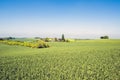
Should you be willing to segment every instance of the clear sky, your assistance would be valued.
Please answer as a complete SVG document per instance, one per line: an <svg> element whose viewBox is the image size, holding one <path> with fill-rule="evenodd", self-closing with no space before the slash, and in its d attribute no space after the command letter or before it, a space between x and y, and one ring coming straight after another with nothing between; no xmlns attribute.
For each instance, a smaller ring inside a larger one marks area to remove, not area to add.
<svg viewBox="0 0 120 80"><path fill-rule="evenodd" d="M61 37L61 34L65 34L65 37L72 38L98 38L103 35L107 35L111 37L112 38L120 38L120 0L0 0L0 37L9 37L7 36L19 37Z"/></svg>

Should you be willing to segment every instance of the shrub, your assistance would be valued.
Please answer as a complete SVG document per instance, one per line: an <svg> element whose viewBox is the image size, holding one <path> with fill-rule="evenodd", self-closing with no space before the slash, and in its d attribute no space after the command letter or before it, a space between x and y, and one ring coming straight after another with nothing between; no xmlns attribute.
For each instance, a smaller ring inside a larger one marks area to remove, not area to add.
<svg viewBox="0 0 120 80"><path fill-rule="evenodd" d="M50 46L44 42L45 41L40 40L38 42L37 40L36 47L37 48L46 48Z"/></svg>
<svg viewBox="0 0 120 80"><path fill-rule="evenodd" d="M64 41L69 42L75 42L75 40L73 39L67 39Z"/></svg>
<svg viewBox="0 0 120 80"><path fill-rule="evenodd" d="M39 40L35 42L26 42L14 41L6 40L2 40L4 41L0 41L2 43L10 45L19 45L27 47L36 48L46 48L50 46L44 42L45 41Z"/></svg>
<svg viewBox="0 0 120 80"><path fill-rule="evenodd" d="M51 42L53 40L50 38L45 38L45 42Z"/></svg>
<svg viewBox="0 0 120 80"><path fill-rule="evenodd" d="M59 40L56 38L54 38L54 41L57 42Z"/></svg>

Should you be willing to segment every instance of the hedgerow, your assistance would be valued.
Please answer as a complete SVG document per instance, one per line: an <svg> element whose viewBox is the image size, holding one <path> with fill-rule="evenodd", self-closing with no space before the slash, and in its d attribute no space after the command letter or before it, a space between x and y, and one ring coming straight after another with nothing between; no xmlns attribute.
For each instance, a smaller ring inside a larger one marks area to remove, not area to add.
<svg viewBox="0 0 120 80"><path fill-rule="evenodd" d="M36 48L46 48L50 47L48 44L41 40L38 40L34 42L27 42L23 41L25 42L20 41L16 41L8 40L0 40L0 42L5 44L12 45L18 45L27 47Z"/></svg>

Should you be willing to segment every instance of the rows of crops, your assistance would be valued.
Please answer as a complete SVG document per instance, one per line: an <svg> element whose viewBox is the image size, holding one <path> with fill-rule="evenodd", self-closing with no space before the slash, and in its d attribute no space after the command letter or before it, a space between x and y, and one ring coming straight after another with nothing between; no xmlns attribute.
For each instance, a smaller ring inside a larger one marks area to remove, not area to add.
<svg viewBox="0 0 120 80"><path fill-rule="evenodd" d="M55 42L47 43L52 46L51 47L46 49L35 49L18 46L10 46L2 44L0 44L0 80L120 80L120 40L108 40L110 41L102 40L89 40L85 41L83 40L81 41L74 42L70 43L60 42ZM18 50L22 50L23 48L23 52ZM6 54L9 53L8 55ZM7 50L8 48L8 52Z"/></svg>

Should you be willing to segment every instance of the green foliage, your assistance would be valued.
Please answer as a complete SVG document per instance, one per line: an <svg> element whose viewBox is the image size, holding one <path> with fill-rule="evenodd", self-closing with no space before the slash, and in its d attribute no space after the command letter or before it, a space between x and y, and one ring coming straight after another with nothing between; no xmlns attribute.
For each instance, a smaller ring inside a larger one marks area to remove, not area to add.
<svg viewBox="0 0 120 80"><path fill-rule="evenodd" d="M75 42L75 40L73 39L67 39L64 41L69 42Z"/></svg>
<svg viewBox="0 0 120 80"><path fill-rule="evenodd" d="M63 33L62 36L62 41L65 41L65 38Z"/></svg>
<svg viewBox="0 0 120 80"><path fill-rule="evenodd" d="M44 42L45 41L39 40L35 42L29 42L25 41L27 42L23 41L25 42L19 41L14 41L6 40L2 40L4 41L0 41L2 43L10 45L17 45L29 47L34 48L46 48L50 46Z"/></svg>
<svg viewBox="0 0 120 80"><path fill-rule="evenodd" d="M51 48L41 49L34 49L21 46L16 47L3 44L0 43L0 80L119 80L120 78L120 40L80 40L73 42L69 43L61 42L52 42L48 44L52 46Z"/></svg>
<svg viewBox="0 0 120 80"><path fill-rule="evenodd" d="M43 41L42 40L38 40L36 46L38 48L44 48L51 47Z"/></svg>
<svg viewBox="0 0 120 80"><path fill-rule="evenodd" d="M50 38L45 38L45 42L51 42L53 40Z"/></svg>
<svg viewBox="0 0 120 80"><path fill-rule="evenodd" d="M55 37L54 40L56 42L59 40Z"/></svg>
<svg viewBox="0 0 120 80"><path fill-rule="evenodd" d="M109 37L107 36L101 36L100 39L109 39Z"/></svg>

